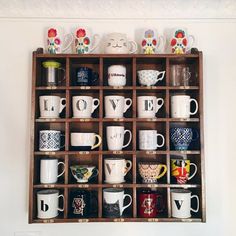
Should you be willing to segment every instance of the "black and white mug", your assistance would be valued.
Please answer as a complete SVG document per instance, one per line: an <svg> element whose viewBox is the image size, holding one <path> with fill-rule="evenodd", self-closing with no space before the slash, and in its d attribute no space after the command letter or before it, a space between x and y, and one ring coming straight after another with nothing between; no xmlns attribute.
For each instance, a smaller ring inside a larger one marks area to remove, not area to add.
<svg viewBox="0 0 236 236"><path fill-rule="evenodd" d="M108 67L108 85L111 86L125 86L126 84L126 67L122 65L112 65Z"/></svg>

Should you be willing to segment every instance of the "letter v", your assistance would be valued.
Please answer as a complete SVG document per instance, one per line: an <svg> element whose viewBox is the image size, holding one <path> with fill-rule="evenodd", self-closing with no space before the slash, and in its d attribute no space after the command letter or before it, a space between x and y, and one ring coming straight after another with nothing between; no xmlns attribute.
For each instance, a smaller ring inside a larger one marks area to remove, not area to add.
<svg viewBox="0 0 236 236"><path fill-rule="evenodd" d="M183 200L174 200L177 208L179 211L183 203Z"/></svg>
<svg viewBox="0 0 236 236"><path fill-rule="evenodd" d="M114 100L110 99L109 101L110 101L114 111L115 110L116 110L117 105L119 101L119 99Z"/></svg>

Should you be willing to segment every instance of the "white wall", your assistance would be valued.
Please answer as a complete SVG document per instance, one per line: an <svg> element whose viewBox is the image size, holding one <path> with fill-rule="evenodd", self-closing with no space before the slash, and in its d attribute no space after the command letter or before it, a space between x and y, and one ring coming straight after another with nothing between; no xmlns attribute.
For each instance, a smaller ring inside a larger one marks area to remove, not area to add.
<svg viewBox="0 0 236 236"><path fill-rule="evenodd" d="M236 115L235 103L236 97L235 59L236 51L236 21L232 19L221 19L217 17L225 18L234 17L236 4L225 0L227 9L222 7L222 1L209 1L208 10L202 6L197 6L195 1L192 15L188 13L185 19L168 19L174 15L168 15L168 6L162 7L155 19L153 8L160 9L155 5L151 5L151 18L148 14L148 8L144 8L146 15L143 15L142 8L136 7L139 11L138 16L146 19L126 19L129 11L131 15L135 15L131 8L120 17L114 9L117 5L110 0L103 15L101 4L95 11L90 8L95 6L89 0L89 14L86 19L59 19L53 18L53 13L45 9L49 6L31 4L27 9L26 1L11 1L11 5L4 1L0 1L0 51L1 55L0 70L0 103L1 107L0 126L0 154L0 235L10 236L19 231L40 231L42 236L91 235L146 235L153 236L159 234L169 236L175 235L188 236L200 235L205 236L213 235L217 236L224 235L231 236L235 235L235 214L236 210L235 199L236 160L235 149L235 135L236 129L234 123ZM142 27L149 26L156 27L161 32L167 28L178 25L187 27L191 33L197 37L197 47L204 52L204 87L205 137L207 211L207 224L193 223L189 224L181 223L121 223L59 224L40 224L28 225L27 220L28 191L30 116L31 88L31 52L43 44L43 32L45 27L49 25L60 25L69 30L78 24L90 27L97 33L102 34L116 30L128 34L130 38L135 38L134 31ZM64 18L75 18L75 13L81 9L77 8L74 1L69 1L75 5L65 9L66 14ZM177 12L176 18L180 17L181 7L175 4L176 12L171 5L173 13ZM56 5L59 13L63 12L64 1L61 1L61 5ZM109 7L114 13L114 19L106 19L106 15L110 18ZM36 13L41 11L42 15L36 14L37 18L26 18L34 16L31 10ZM94 13L99 19L91 19ZM145 5L145 1L141 1L140 7ZM205 10L205 17L199 12ZM165 14L164 19L156 18ZM218 19L201 19L214 17ZM68 13L73 10L72 17ZM212 13L212 8L218 12ZM125 4L129 5L127 0Z"/></svg>

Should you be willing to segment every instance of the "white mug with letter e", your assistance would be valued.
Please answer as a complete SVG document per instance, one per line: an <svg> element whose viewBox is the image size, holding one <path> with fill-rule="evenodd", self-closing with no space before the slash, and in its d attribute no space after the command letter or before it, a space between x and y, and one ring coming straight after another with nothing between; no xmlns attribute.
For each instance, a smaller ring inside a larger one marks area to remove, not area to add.
<svg viewBox="0 0 236 236"><path fill-rule="evenodd" d="M194 115L197 113L198 109L198 103L196 99L194 99L187 95L176 95L171 97L171 117L174 118L184 118L182 119L190 118L190 115ZM192 113L191 110L191 104L192 102L195 103L195 109Z"/></svg>
<svg viewBox="0 0 236 236"><path fill-rule="evenodd" d="M156 116L156 114L163 105L164 103L164 99L162 98L158 98L154 96L140 96L137 98L138 114L138 118L155 118Z"/></svg>
<svg viewBox="0 0 236 236"><path fill-rule="evenodd" d="M106 158L104 161L105 179L105 183L116 184L117 184L125 182L125 180L124 178L129 171L130 171L132 167L132 163L130 160L126 160L122 158Z"/></svg>
<svg viewBox="0 0 236 236"><path fill-rule="evenodd" d="M40 162L40 183L43 184L49 184L56 183L58 178L59 177L63 175L65 171L65 164L62 162L58 162L58 159L55 159L52 158L48 159L41 159ZM63 167L63 169L59 175L58 173L58 169L59 165L62 165Z"/></svg>
<svg viewBox="0 0 236 236"><path fill-rule="evenodd" d="M157 130L139 130L139 149L142 150L156 150L158 148L163 147L165 143L165 139L163 135L158 133L157 134ZM160 137L162 143L158 144L158 137Z"/></svg>
<svg viewBox="0 0 236 236"><path fill-rule="evenodd" d="M66 99L58 96L41 96L39 97L40 113L40 118L59 118L60 113L61 113L66 106Z"/></svg>
<svg viewBox="0 0 236 236"><path fill-rule="evenodd" d="M108 85L111 86L125 86L126 84L126 67L122 65L112 65L108 67Z"/></svg>
<svg viewBox="0 0 236 236"><path fill-rule="evenodd" d="M131 195L127 194L125 194L123 189L113 188L107 188L103 190L103 211L104 217L113 218L117 218L121 217L125 209L129 207L132 203L132 199ZM130 199L128 203L124 207L124 201L127 196Z"/></svg>
<svg viewBox="0 0 236 236"><path fill-rule="evenodd" d="M172 217L179 218L190 218L191 216L191 211L196 212L198 212L199 208L199 199L197 195L191 195L191 191L184 189L174 189L172 190L171 191L171 203L172 213ZM196 200L196 209L193 209L191 206L191 201L194 197Z"/></svg>
<svg viewBox="0 0 236 236"><path fill-rule="evenodd" d="M128 147L132 139L132 134L130 130L125 130L125 127L123 126L107 126L106 129L106 134L108 150L115 151L116 151L123 150L121 149ZM124 142L124 137L127 132L129 135L129 139L127 143L125 145Z"/></svg>
<svg viewBox="0 0 236 236"><path fill-rule="evenodd" d="M53 189L49 189L47 190L42 190L37 192L37 217L41 219L48 219L57 217L59 213L59 211L62 212L64 211L64 197L61 193L61 195L59 195L59 190ZM63 206L61 209L59 206L59 198L62 198L63 200Z"/></svg>
<svg viewBox="0 0 236 236"><path fill-rule="evenodd" d="M132 100L129 98L125 98L122 96L117 96L113 95L115 96L105 96L105 118L123 118L124 113L129 109L132 104Z"/></svg>
<svg viewBox="0 0 236 236"><path fill-rule="evenodd" d="M92 96L73 96L72 100L73 108L73 118L91 118L93 112L97 109L100 104L100 103L99 99L91 97Z"/></svg>

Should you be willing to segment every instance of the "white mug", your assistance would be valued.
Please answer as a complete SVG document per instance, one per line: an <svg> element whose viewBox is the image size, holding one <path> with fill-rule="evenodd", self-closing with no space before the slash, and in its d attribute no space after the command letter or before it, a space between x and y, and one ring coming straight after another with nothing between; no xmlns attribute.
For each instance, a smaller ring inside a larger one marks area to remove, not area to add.
<svg viewBox="0 0 236 236"><path fill-rule="evenodd" d="M165 139L163 135L156 132L158 131L154 130L139 130L139 149L142 150L156 150L158 148L163 147L165 143ZM159 145L158 142L158 138L159 136L162 140L162 141Z"/></svg>
<svg viewBox="0 0 236 236"><path fill-rule="evenodd" d="M49 190L42 190L37 192L37 217L41 219L49 219L58 216L58 211L63 212L64 210L64 197L63 195L59 195L59 190L51 189L47 189ZM62 198L63 200L63 208L59 208L59 198Z"/></svg>
<svg viewBox="0 0 236 236"><path fill-rule="evenodd" d="M183 189L175 189L171 190L171 203L172 213L172 217L179 218L187 218L191 217L191 211L196 212L198 212L199 208L199 199L197 195L192 195L191 197L191 191ZM191 199L193 199L194 197L197 201L197 205L196 209L193 209L191 206Z"/></svg>
<svg viewBox="0 0 236 236"><path fill-rule="evenodd" d="M73 96L72 100L73 108L73 118L91 118L92 114L97 108L100 104L100 103L99 99L91 97L92 96Z"/></svg>
<svg viewBox="0 0 236 236"><path fill-rule="evenodd" d="M113 184L117 184L125 182L125 180L124 178L129 171L130 171L132 167L132 163L130 160L126 160L122 158L106 158L104 161L105 178L105 182L108 183Z"/></svg>
<svg viewBox="0 0 236 236"><path fill-rule="evenodd" d="M123 96L117 96L113 95L115 96L105 96L105 118L123 118L124 113L129 109L132 104L132 99L128 98L124 98Z"/></svg>
<svg viewBox="0 0 236 236"><path fill-rule="evenodd" d="M40 164L40 183L43 184L49 184L56 183L58 178L59 177L63 175L65 171L65 164L62 162L58 162L58 159L54 159L50 158L51 159L41 159ZM58 169L59 165L63 165L63 169L61 173L59 175L58 173Z"/></svg>
<svg viewBox="0 0 236 236"><path fill-rule="evenodd" d="M132 198L131 195L127 194L124 194L124 190L123 189L113 188L107 188L103 190L103 208L104 216L107 217L121 217L125 209L129 207L130 206L132 202ZM129 202L125 207L124 204L124 200L127 196L130 200Z"/></svg>
<svg viewBox="0 0 236 236"><path fill-rule="evenodd" d="M174 118L190 118L190 115L194 115L197 113L198 109L198 102L196 101L197 100L189 97L191 96L183 95L176 95L171 97L171 117ZM192 113L190 110L191 102L194 102L195 104L195 109Z"/></svg>
<svg viewBox="0 0 236 236"><path fill-rule="evenodd" d="M121 148L126 148L130 143L132 139L132 134L130 130L125 130L125 127L123 126L107 126L106 129L106 134L108 150L114 151L118 151L123 149ZM124 137L126 133L129 133L129 139L127 143L128 144L124 144Z"/></svg>
<svg viewBox="0 0 236 236"><path fill-rule="evenodd" d="M113 65L108 67L108 85L111 86L125 86L126 84L126 67L122 65Z"/></svg>
<svg viewBox="0 0 236 236"><path fill-rule="evenodd" d="M60 113L61 113L66 106L66 100L65 98L62 98L58 96L41 96L39 97L40 113L40 118L59 118ZM64 102L65 104L63 104Z"/></svg>
<svg viewBox="0 0 236 236"><path fill-rule="evenodd" d="M155 116L156 114L163 105L164 103L164 99L160 98L156 98L155 96L140 96L137 98L138 112L138 117L141 118L155 118Z"/></svg>
<svg viewBox="0 0 236 236"><path fill-rule="evenodd" d="M80 150L92 150L98 147L99 147L102 142L100 135L93 133L71 133L71 144L72 148L74 148ZM98 140L97 144L96 142L96 137Z"/></svg>

